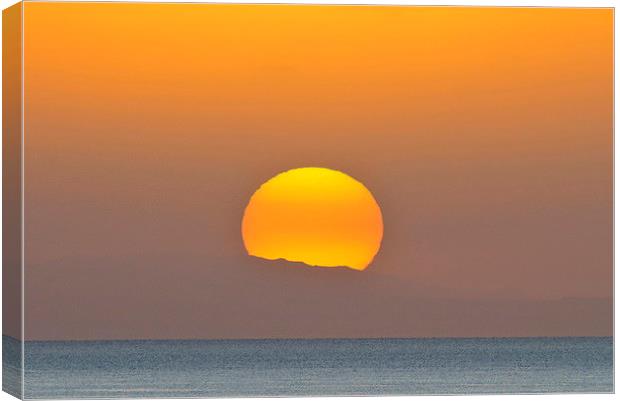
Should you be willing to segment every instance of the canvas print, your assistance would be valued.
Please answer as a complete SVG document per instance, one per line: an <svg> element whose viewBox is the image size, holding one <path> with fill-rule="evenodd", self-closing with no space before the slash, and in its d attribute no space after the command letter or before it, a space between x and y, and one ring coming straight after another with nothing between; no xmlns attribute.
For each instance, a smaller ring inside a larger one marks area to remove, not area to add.
<svg viewBox="0 0 620 401"><path fill-rule="evenodd" d="M3 11L3 390L21 399L301 396L556 393L613 393L613 257L612 252L613 10L605 8L373 6L23 1Z"/></svg>

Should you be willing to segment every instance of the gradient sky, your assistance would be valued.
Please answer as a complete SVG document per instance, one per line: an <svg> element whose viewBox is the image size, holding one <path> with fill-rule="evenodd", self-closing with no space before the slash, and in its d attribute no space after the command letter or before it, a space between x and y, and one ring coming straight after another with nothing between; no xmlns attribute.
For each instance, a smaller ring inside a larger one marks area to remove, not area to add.
<svg viewBox="0 0 620 401"><path fill-rule="evenodd" d="M563 335L612 335L612 188L613 13L612 9L493 8L71 3L24 3L25 109L25 337L31 339L484 336ZM241 218L249 198L259 185L283 170L315 165L342 171L365 183L382 207L385 230L382 248L368 270L318 269L248 257L241 241Z"/></svg>

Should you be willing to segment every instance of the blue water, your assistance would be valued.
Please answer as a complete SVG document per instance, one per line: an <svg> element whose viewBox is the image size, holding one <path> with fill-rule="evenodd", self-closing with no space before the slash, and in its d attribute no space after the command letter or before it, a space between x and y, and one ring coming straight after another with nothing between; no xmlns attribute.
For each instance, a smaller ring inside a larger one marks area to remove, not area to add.
<svg viewBox="0 0 620 401"><path fill-rule="evenodd" d="M586 337L580 338L425 339L234 340L45 342L27 342L25 346L25 398L189 397L260 396L448 394L598 392L613 392L613 343L610 337Z"/></svg>

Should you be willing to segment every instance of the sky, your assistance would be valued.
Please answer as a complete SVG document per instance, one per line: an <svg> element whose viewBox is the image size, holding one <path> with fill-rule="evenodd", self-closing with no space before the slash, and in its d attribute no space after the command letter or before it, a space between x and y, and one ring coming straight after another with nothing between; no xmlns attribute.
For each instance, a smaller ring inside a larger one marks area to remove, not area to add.
<svg viewBox="0 0 620 401"><path fill-rule="evenodd" d="M613 13L612 9L403 7L85 3L32 3L24 7L24 143L25 339L413 337L605 335L612 334L612 219ZM248 256L241 237L241 219L249 199L262 183L285 170L311 165L343 171L365 185L380 204L384 228L382 246L368 269L313 268L284 261L270 261Z"/></svg>

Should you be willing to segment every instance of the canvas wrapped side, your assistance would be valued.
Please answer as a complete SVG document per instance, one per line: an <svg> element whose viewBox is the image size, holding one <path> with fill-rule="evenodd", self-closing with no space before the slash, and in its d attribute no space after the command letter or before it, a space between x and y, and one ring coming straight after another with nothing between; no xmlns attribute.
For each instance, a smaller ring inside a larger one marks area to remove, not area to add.
<svg viewBox="0 0 620 401"><path fill-rule="evenodd" d="M2 168L3 178L3 191L2 200L3 204L2 269L3 288L2 305L3 344L2 349L3 364L2 375L2 390L16 397L23 398L23 345L22 313L23 309L22 284L22 231L23 227L22 202L22 132L22 6L21 2L2 11L3 23L2 65L3 81L3 164Z"/></svg>

